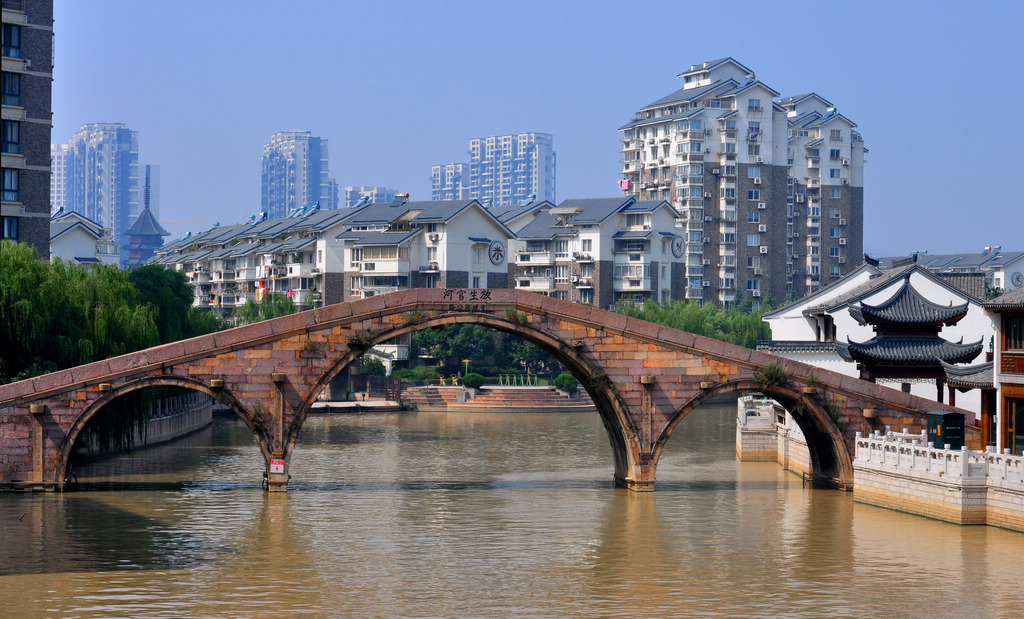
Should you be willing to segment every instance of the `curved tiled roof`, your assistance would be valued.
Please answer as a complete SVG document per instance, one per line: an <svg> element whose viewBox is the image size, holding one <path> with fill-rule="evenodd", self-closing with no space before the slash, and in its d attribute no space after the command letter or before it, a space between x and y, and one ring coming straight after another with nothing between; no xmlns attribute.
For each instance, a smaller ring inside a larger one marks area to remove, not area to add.
<svg viewBox="0 0 1024 619"><path fill-rule="evenodd" d="M861 343L849 341L847 348L850 355L854 360L872 363L888 363L937 365L941 360L950 363L966 363L972 361L983 350L983 339L967 344L950 342L937 336L880 336Z"/></svg>
<svg viewBox="0 0 1024 619"><path fill-rule="evenodd" d="M990 361L981 364L966 366L959 366L940 361L942 367L945 372L947 383L954 386L958 386L974 388L994 388L993 371L994 362Z"/></svg>
<svg viewBox="0 0 1024 619"><path fill-rule="evenodd" d="M967 314L969 304L943 306L932 302L920 295L906 279L897 294L880 305L870 305L863 303L849 308L851 316L861 324L922 325L953 325Z"/></svg>

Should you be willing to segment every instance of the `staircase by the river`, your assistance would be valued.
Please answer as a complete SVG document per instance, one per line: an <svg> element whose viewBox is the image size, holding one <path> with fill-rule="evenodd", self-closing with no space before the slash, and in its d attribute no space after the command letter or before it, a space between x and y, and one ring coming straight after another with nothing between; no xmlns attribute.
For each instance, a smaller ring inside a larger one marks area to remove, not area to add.
<svg viewBox="0 0 1024 619"><path fill-rule="evenodd" d="M406 387L402 393L403 402L416 404L418 411L455 411L520 412L584 412L596 410L587 393L581 391L578 397L571 398L551 387L484 386L477 390L476 398L471 398L463 387L426 386L426 387Z"/></svg>

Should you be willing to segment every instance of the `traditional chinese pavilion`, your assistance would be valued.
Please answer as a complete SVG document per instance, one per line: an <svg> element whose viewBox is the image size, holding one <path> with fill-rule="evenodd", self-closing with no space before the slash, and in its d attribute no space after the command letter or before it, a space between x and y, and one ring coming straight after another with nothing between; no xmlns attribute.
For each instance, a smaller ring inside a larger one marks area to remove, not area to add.
<svg viewBox="0 0 1024 619"><path fill-rule="evenodd" d="M169 232L162 228L147 206L142 211L130 228L126 231L127 241L121 249L128 255L125 261L126 266L132 267L137 266L152 258L156 250L163 245L163 237L168 236Z"/></svg>
<svg viewBox="0 0 1024 619"><path fill-rule="evenodd" d="M928 300L911 285L908 277L896 293L886 301L875 306L863 302L849 308L850 315L860 324L872 326L876 336L863 342L848 341L844 354L857 363L861 379L873 382L880 379L934 380L937 388L937 401L943 402L943 387L947 376L943 364L969 363L983 351L983 337L974 343L951 342L939 337L942 327L954 325L967 315L968 303L944 306Z"/></svg>

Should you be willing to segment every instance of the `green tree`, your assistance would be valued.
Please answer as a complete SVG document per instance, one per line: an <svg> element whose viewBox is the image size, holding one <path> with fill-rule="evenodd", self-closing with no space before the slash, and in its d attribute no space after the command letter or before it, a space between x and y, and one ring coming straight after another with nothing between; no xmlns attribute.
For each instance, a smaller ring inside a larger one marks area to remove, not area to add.
<svg viewBox="0 0 1024 619"><path fill-rule="evenodd" d="M770 328L762 319L762 313L769 310L769 306L763 303L757 312L751 310L745 311L738 309L720 310L709 304L701 305L693 301L660 304L652 301L648 301L642 304L619 304L619 312L626 315L754 349L757 341L771 338Z"/></svg>
<svg viewBox="0 0 1024 619"><path fill-rule="evenodd" d="M377 377L386 375L386 366L380 359L372 355L366 354L361 357L357 363L357 367L360 374L370 377L371 376Z"/></svg>
<svg viewBox="0 0 1024 619"><path fill-rule="evenodd" d="M165 343L209 333L224 327L212 312L197 309L192 306L194 293L184 274L157 264L142 265L131 271L129 278L137 291L140 303L152 305L157 311L156 320L160 342Z"/></svg>
<svg viewBox="0 0 1024 619"><path fill-rule="evenodd" d="M236 310L234 314L238 325L245 325L295 313L298 309L289 297L280 293L269 293L259 303L250 297L244 305Z"/></svg>

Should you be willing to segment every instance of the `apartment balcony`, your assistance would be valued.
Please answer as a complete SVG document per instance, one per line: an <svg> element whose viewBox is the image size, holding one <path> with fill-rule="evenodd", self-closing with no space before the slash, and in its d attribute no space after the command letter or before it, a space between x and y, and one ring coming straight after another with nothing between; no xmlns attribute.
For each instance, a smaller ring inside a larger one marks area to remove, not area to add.
<svg viewBox="0 0 1024 619"><path fill-rule="evenodd" d="M212 273L211 282L216 283L231 282L235 281L235 271L213 271Z"/></svg>
<svg viewBox="0 0 1024 619"><path fill-rule="evenodd" d="M704 229L704 223L703 218L700 219L688 220L685 228L687 232L694 232L703 233Z"/></svg>
<svg viewBox="0 0 1024 619"><path fill-rule="evenodd" d="M361 289L364 298L374 296L387 294L404 289L398 286L379 286L363 285ZM300 291L308 294L311 291Z"/></svg>
<svg viewBox="0 0 1024 619"><path fill-rule="evenodd" d="M589 253L573 252L573 259L580 263L593 263L595 258Z"/></svg>
<svg viewBox="0 0 1024 619"><path fill-rule="evenodd" d="M259 279L259 275L258 273L259 267L252 266L254 267L244 267L236 269L236 275L235 277L236 281L250 281Z"/></svg>
<svg viewBox="0 0 1024 619"><path fill-rule="evenodd" d="M816 178L807 178L806 186L809 188L820 188L820 179Z"/></svg>
<svg viewBox="0 0 1024 619"><path fill-rule="evenodd" d="M421 273L437 273L440 271L439 267L439 263L436 261L429 261L426 265L422 265L417 269Z"/></svg>
<svg viewBox="0 0 1024 619"><path fill-rule="evenodd" d="M702 288L693 288L687 287L685 293L685 298L690 299L701 299L703 295Z"/></svg>
<svg viewBox="0 0 1024 619"><path fill-rule="evenodd" d="M360 261L359 266L360 272L384 275L398 275L409 274L411 267L409 259L395 259L391 260L383 259L385 260ZM312 270L313 265L301 265L310 267L309 271L304 275L297 275L301 277L308 277L313 275Z"/></svg>
<svg viewBox="0 0 1024 619"><path fill-rule="evenodd" d="M1024 354L1014 353L1003 351L999 354L1000 360L1000 367L999 372L1002 374L1013 374L1017 375L1024 374Z"/></svg>
<svg viewBox="0 0 1024 619"><path fill-rule="evenodd" d="M516 284L516 289L525 290L536 292L549 292L554 290L554 278L550 276L524 275L519 275L514 277Z"/></svg>
<svg viewBox="0 0 1024 619"><path fill-rule="evenodd" d="M819 158L815 157L807 158L807 168L819 168L820 166Z"/></svg>
<svg viewBox="0 0 1024 619"><path fill-rule="evenodd" d="M634 292L651 291L651 278L647 277L631 277L627 276L619 279L615 279L613 283L613 290L617 292Z"/></svg>
<svg viewBox="0 0 1024 619"><path fill-rule="evenodd" d="M189 274L188 283L196 285L201 284L207 284L211 283L211 275L209 272L201 271L194 271Z"/></svg>
<svg viewBox="0 0 1024 619"><path fill-rule="evenodd" d="M699 242L686 242L686 254L696 254L698 255L703 254L704 248L703 243ZM710 242L710 237L705 237L708 238L708 242Z"/></svg>
<svg viewBox="0 0 1024 619"><path fill-rule="evenodd" d="M686 266L686 277L703 277L704 273L704 266Z"/></svg>
<svg viewBox="0 0 1024 619"><path fill-rule="evenodd" d="M519 251L516 255L516 265L551 265L554 261L554 254L550 251Z"/></svg>
<svg viewBox="0 0 1024 619"><path fill-rule="evenodd" d="M290 263L286 265L287 277L310 277L319 274L319 269L315 268L315 264L303 263ZM386 262L384 261L378 261L378 265L381 262Z"/></svg>

